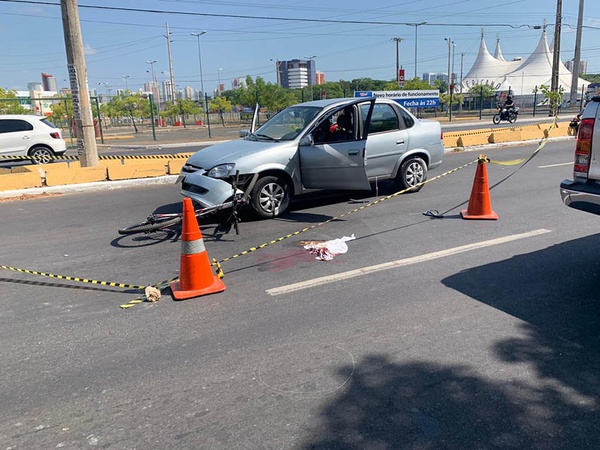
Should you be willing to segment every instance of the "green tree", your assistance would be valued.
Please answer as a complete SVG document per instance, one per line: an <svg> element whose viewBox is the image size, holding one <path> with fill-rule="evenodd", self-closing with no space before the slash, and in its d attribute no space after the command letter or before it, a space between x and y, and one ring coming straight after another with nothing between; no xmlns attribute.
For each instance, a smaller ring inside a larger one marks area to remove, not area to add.
<svg viewBox="0 0 600 450"><path fill-rule="evenodd" d="M32 112L23 107L20 103L14 90L7 90L0 87L0 114L27 114Z"/></svg>
<svg viewBox="0 0 600 450"><path fill-rule="evenodd" d="M210 112L218 112L223 126L225 126L223 112L231 112L233 108L232 104L226 97L222 96L217 96L210 101L209 108Z"/></svg>
<svg viewBox="0 0 600 450"><path fill-rule="evenodd" d="M470 87L468 91L469 94L474 97L479 97L488 98L494 96L496 92L492 86L485 84L478 84Z"/></svg>
<svg viewBox="0 0 600 450"><path fill-rule="evenodd" d="M558 90L552 92L551 87L546 85L542 85L538 88L545 96L549 101L549 116L555 116L558 114L558 110L562 102L563 98L564 89L561 85Z"/></svg>
<svg viewBox="0 0 600 450"><path fill-rule="evenodd" d="M137 119L142 118L150 117L150 111L149 100L138 93L131 95L121 94L118 96L111 98L111 101L101 106L101 111L103 115L112 118L121 118L126 117L130 119L136 133L138 132L137 123Z"/></svg>
<svg viewBox="0 0 600 450"><path fill-rule="evenodd" d="M177 117L196 116L202 114L203 110L201 105L192 100L188 99L179 99L174 103L169 104L161 111L160 116L163 118L169 118L174 121ZM185 119L183 123L185 127Z"/></svg>
<svg viewBox="0 0 600 450"><path fill-rule="evenodd" d="M583 79L590 82L591 83L600 83L600 74L580 74L579 76Z"/></svg>
<svg viewBox="0 0 600 450"><path fill-rule="evenodd" d="M403 89L406 90L430 90L432 89L428 82L420 79L417 77L415 77L411 79L407 81L406 81Z"/></svg>

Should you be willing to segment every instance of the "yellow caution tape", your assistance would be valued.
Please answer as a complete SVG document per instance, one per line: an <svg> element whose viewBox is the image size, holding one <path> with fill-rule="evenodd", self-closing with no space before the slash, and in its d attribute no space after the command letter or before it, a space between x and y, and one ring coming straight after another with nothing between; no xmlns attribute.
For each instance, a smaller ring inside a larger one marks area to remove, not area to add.
<svg viewBox="0 0 600 450"><path fill-rule="evenodd" d="M407 192L411 190L456 172L479 161L478 159L448 171L433 178L424 181L412 187L397 192L388 196L363 205L357 208L327 220L291 233L273 240L251 248L232 256L221 260L216 263L219 264L235 259L266 247L296 236L305 232L335 221L354 213L378 204Z"/></svg>
<svg viewBox="0 0 600 450"><path fill-rule="evenodd" d="M162 159L187 158L191 156L191 153L186 153L184 154L179 153L175 154L159 154L137 155L99 155L97 160L135 159ZM34 160L38 161L43 158L38 158L30 156L22 156L0 155L0 159L13 160ZM64 155L60 156L51 156L45 157L42 159L59 160L80 160L80 156L76 155Z"/></svg>
<svg viewBox="0 0 600 450"><path fill-rule="evenodd" d="M12 267L10 266L0 265L1 269L22 273L71 281L75 282L86 283L97 285L106 286L129 289L141 290L145 289L145 286L134 285L122 283L106 281L75 277L53 274L31 270Z"/></svg>

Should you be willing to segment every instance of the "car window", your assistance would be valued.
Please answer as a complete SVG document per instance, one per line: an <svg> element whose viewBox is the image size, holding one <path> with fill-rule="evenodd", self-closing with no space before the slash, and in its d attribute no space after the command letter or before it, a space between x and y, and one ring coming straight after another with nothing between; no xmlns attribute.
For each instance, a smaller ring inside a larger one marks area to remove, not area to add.
<svg viewBox="0 0 600 450"><path fill-rule="evenodd" d="M408 112L401 108L400 109L400 113L401 117L404 122L405 128L411 128L415 123L414 119Z"/></svg>
<svg viewBox="0 0 600 450"><path fill-rule="evenodd" d="M348 106L340 110L338 110L322 119L313 132L313 137L316 144L320 144L330 142L335 142L352 141L356 139L355 116L356 116L354 107Z"/></svg>
<svg viewBox="0 0 600 450"><path fill-rule="evenodd" d="M374 133L392 131L397 131L400 127L400 123L397 115L391 105L385 104L376 104L374 106L370 124L369 133ZM368 111L368 105L366 110L363 105L363 120L366 119L366 114Z"/></svg>
<svg viewBox="0 0 600 450"><path fill-rule="evenodd" d="M52 122L45 118L44 118L39 121L41 122L48 126L52 128L57 128Z"/></svg>
<svg viewBox="0 0 600 450"><path fill-rule="evenodd" d="M33 130L33 126L28 122L24 120L16 119L0 119L0 133L4 133L24 131L28 131Z"/></svg>

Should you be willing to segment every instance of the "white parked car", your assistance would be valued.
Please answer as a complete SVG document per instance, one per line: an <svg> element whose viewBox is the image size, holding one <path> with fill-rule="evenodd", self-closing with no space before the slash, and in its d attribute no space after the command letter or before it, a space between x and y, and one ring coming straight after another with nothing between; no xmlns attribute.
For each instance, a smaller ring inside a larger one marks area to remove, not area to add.
<svg viewBox="0 0 600 450"><path fill-rule="evenodd" d="M0 115L0 161L3 161L1 156L22 157L32 157L32 163L47 163L52 161L54 157L63 155L67 149L66 143L63 139L61 130L46 118L41 116L33 115Z"/></svg>
<svg viewBox="0 0 600 450"><path fill-rule="evenodd" d="M291 106L272 117L262 126L241 139L204 148L191 156L183 167L178 181L182 182L182 194L207 208L227 202L233 195L232 183L244 191L251 189L249 198L251 205L258 215L264 218L280 216L288 207L291 197L310 189L370 190L372 182L388 179L395 180L400 188L418 190L426 179L428 170L441 165L444 153L440 122L418 119L398 103L389 99L372 98L320 100Z"/></svg>

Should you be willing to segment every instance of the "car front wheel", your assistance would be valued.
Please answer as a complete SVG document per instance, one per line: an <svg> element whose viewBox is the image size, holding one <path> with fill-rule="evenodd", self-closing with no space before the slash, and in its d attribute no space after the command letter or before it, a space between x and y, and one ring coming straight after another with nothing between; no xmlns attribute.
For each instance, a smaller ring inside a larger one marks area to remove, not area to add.
<svg viewBox="0 0 600 450"><path fill-rule="evenodd" d="M285 212L289 206L290 198L289 188L286 182L281 178L274 176L266 176L259 179L253 189L251 195L251 203L253 208L260 217L265 218L271 218L279 216Z"/></svg>
<svg viewBox="0 0 600 450"><path fill-rule="evenodd" d="M55 156L53 152L49 148L39 146L32 148L29 152L29 156L31 157L34 164L44 164L49 163L53 161Z"/></svg>
<svg viewBox="0 0 600 450"><path fill-rule="evenodd" d="M399 188L403 190L406 189L410 189L410 192L417 192L423 186L418 184L425 181L427 176L427 167L423 159L416 157L412 157L403 162L396 178L396 183Z"/></svg>

